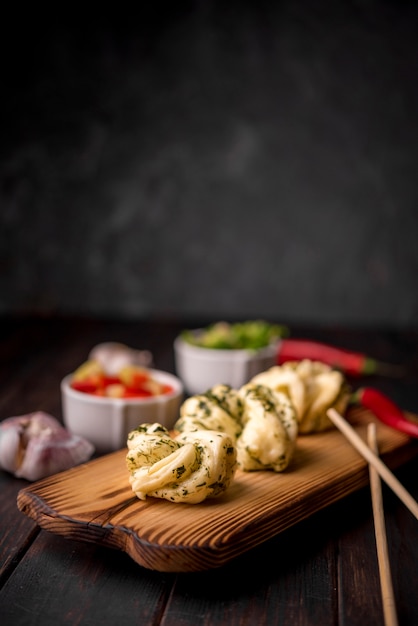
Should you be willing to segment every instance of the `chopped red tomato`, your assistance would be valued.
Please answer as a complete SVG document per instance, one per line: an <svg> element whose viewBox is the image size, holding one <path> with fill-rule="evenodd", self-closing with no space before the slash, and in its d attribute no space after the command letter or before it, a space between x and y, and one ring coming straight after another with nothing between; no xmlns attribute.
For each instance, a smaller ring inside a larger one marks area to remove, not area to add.
<svg viewBox="0 0 418 626"><path fill-rule="evenodd" d="M115 376L112 377L108 376L104 376L103 379L102 383L104 387L107 387L111 385L116 385L121 383L120 378Z"/></svg>
<svg viewBox="0 0 418 626"><path fill-rule="evenodd" d="M97 385L93 382L87 380L85 381L72 381L71 385L73 389L74 389L81 392L88 393L95 393L97 390Z"/></svg>
<svg viewBox="0 0 418 626"><path fill-rule="evenodd" d="M123 397L127 398L142 397L150 397L154 395L150 391L143 389L139 389L125 388L125 392Z"/></svg>
<svg viewBox="0 0 418 626"><path fill-rule="evenodd" d="M147 369L133 366L125 367L120 371L118 376L110 376L105 373L95 361L88 361L80 366L74 374L71 384L72 388L81 392L103 397L122 398L142 398L171 393L174 389L169 385L163 384L153 379Z"/></svg>

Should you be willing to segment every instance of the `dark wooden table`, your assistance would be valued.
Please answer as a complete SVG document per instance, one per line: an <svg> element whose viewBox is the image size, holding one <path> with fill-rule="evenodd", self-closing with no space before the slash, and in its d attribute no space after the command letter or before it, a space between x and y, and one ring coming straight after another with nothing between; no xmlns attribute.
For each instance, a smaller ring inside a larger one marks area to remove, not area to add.
<svg viewBox="0 0 418 626"><path fill-rule="evenodd" d="M250 550L220 569L190 574L160 573L144 569L122 552L64 538L41 529L17 509L16 496L27 483L0 470L0 622L1 626L38 625L42 626L135 624L173 626L226 625L271 626L275 624L369 626L384 624L369 488L365 488L326 508L255 549ZM140 322L91 320L5 318L0 326L0 419L42 409L61 419L60 380L82 362L96 342L112 340L152 351L157 368L174 372L173 339L181 328L198 325L189 320ZM384 391L405 409L418 414L418 332L377 329L303 328L290 325L292 335L326 341L349 349L360 350L385 361L406 364L408 374L400 379L369 378L352 381L354 386L368 383ZM400 625L418 625L418 522L387 486L382 485L396 606ZM396 475L414 497L418 498L418 457L394 471Z"/></svg>

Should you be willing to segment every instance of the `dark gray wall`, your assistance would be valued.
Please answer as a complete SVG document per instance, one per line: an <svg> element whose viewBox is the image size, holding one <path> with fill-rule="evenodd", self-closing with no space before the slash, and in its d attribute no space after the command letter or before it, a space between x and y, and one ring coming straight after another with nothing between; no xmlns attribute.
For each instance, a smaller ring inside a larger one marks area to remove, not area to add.
<svg viewBox="0 0 418 626"><path fill-rule="evenodd" d="M418 315L418 179L417 175L418 137L418 8L414 2L197 2L145 3L138 15L50 16L50 26L38 18L3 20L3 75L0 161L1 209L0 313L54 313L130 317L212 316L218 318L270 317L278 321L416 326Z"/></svg>

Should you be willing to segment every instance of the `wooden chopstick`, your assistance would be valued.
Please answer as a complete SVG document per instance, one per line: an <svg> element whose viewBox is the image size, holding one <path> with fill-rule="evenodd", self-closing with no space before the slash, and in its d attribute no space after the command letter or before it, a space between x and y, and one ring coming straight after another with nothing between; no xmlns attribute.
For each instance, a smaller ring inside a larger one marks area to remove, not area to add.
<svg viewBox="0 0 418 626"><path fill-rule="evenodd" d="M380 476L401 500L418 521L418 503L403 486L389 469L382 461L369 447L356 432L346 419L339 414L335 409L332 408L327 411L327 415L334 424L346 437L357 450L376 470Z"/></svg>
<svg viewBox="0 0 418 626"><path fill-rule="evenodd" d="M398 626L398 621L396 611L388 551L381 484L379 474L373 466L369 463L369 470L371 494L375 533L382 599L385 626ZM378 448L376 434L376 423L368 423L367 438L369 448L378 456Z"/></svg>

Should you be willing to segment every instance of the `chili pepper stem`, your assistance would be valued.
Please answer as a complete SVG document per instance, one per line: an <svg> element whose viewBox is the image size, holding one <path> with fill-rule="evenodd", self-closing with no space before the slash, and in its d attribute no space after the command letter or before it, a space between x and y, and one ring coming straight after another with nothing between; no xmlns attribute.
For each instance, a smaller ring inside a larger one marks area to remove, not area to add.
<svg viewBox="0 0 418 626"><path fill-rule="evenodd" d="M395 364L391 364L383 362L375 361L375 370L369 373L373 373L378 374L383 376L396 378L405 376L408 370L404 366Z"/></svg>
<svg viewBox="0 0 418 626"><path fill-rule="evenodd" d="M379 361L370 357L366 357L363 363L363 368L361 374L367 375L376 374L389 377L397 377L405 375L406 370L403 366Z"/></svg>

